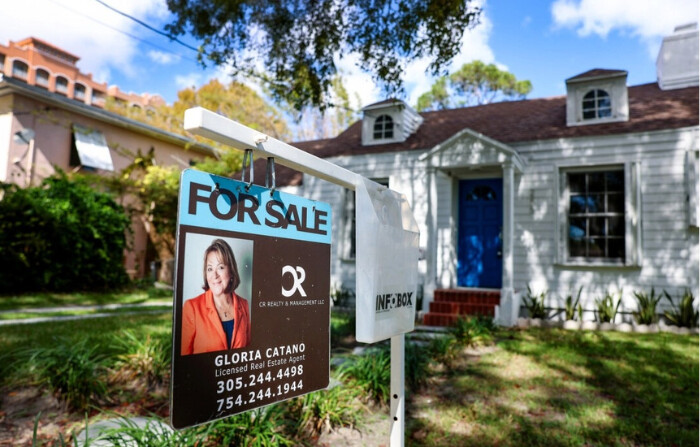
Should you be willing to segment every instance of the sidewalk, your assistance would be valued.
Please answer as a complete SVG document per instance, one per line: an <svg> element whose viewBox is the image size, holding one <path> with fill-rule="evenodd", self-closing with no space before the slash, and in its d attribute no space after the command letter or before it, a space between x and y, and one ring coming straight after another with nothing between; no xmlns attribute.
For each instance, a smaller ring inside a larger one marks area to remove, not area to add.
<svg viewBox="0 0 700 447"><path fill-rule="evenodd" d="M113 310L120 309L135 309L131 311L117 313L111 312L102 312L78 315L56 315L44 317L4 320L0 320L0 327L11 325L39 323L53 321L65 321L105 317L117 315L151 314L164 312L160 309L150 310L139 310L144 308L155 307L172 306L172 300L142 303L126 304L117 304L78 306L50 307L40 308L26 308L0 311L0 315L11 313L47 313L69 311Z"/></svg>

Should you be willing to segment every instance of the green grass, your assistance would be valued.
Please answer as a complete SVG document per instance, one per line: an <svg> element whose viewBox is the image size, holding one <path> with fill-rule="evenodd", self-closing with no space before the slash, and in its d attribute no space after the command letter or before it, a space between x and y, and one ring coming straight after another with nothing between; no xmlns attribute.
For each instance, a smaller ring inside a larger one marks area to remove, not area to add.
<svg viewBox="0 0 700 447"><path fill-rule="evenodd" d="M0 320L17 320L33 318L60 317L82 315L105 314L115 314L139 312L165 312L170 310L172 306L164 305L142 307L125 305L124 307L113 309L91 309L93 308L83 309L61 310L46 312L33 312L30 310L18 312L6 311L0 314Z"/></svg>
<svg viewBox="0 0 700 447"><path fill-rule="evenodd" d="M499 334L506 337L498 343L495 352L482 356L478 362L470 361L460 363L448 372L434 376L432 392L424 393L410 401L407 445L422 446L447 445L552 446L676 446L698 445L698 337L667 334L626 334L610 332L577 332L532 329L527 331L510 331Z"/></svg>
<svg viewBox="0 0 700 447"><path fill-rule="evenodd" d="M163 301L172 299L172 291L165 289L157 289L152 287L147 289L139 288L133 288L128 290L111 292L87 292L65 293L40 293L17 295L0 295L0 311L49 307L118 304L136 304L156 300Z"/></svg>

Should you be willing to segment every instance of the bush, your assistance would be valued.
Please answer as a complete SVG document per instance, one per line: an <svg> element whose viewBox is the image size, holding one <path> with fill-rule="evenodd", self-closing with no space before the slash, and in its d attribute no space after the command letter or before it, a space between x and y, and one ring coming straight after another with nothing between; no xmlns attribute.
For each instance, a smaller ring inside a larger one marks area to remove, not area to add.
<svg viewBox="0 0 700 447"><path fill-rule="evenodd" d="M582 285L578 291L575 299L573 298L573 294L571 293L566 297L565 302L565 320L574 320L577 312L580 320L582 316L582 307L580 303L580 298L583 287Z"/></svg>
<svg viewBox="0 0 700 447"><path fill-rule="evenodd" d="M129 221L122 208L108 195L94 190L83 180L72 180L62 171L43 181L41 186L22 189L15 185L1 184L0 188L3 195L0 201L0 257L2 264L0 271L0 289L5 293L14 293L44 290L59 291L104 289L125 284L128 280L123 264L123 253L126 246L125 233L129 227Z"/></svg>
<svg viewBox="0 0 700 447"><path fill-rule="evenodd" d="M169 374L171 367L172 338L167 335L154 337L147 335L145 339L138 338L132 331L125 331L114 337L113 344L126 353L119 355L117 366L122 376L131 381L143 376L149 386L159 385L164 383Z"/></svg>
<svg viewBox="0 0 700 447"><path fill-rule="evenodd" d="M458 344L465 346L471 346L486 342L490 342L495 328L492 318L480 317L462 317L458 319L456 323L452 328L452 334Z"/></svg>
<svg viewBox="0 0 700 447"><path fill-rule="evenodd" d="M57 340L52 347L31 348L26 351L30 365L30 369L36 374L38 382L47 384L53 393L61 400L67 404L69 408L77 410L85 410L93 399L99 399L105 395L107 388L103 376L105 357L100 351L99 347L84 339L83 339L77 342L73 342L69 340Z"/></svg>
<svg viewBox="0 0 700 447"><path fill-rule="evenodd" d="M345 426L354 427L359 423L363 407L357 399L357 389L343 386L336 386L327 390L313 392L289 401L287 405L288 410L287 416L295 426L294 430L298 435L310 434L312 437L325 431L330 431L336 428Z"/></svg>
<svg viewBox="0 0 700 447"><path fill-rule="evenodd" d="M621 303L621 297L622 293L621 290L618 294L617 302L615 303L614 295L608 292L607 291L605 295L601 300L596 300L597 312L597 317L599 322L605 323L609 323L614 322L617 312Z"/></svg>
<svg viewBox="0 0 700 447"><path fill-rule="evenodd" d="M417 390L426 382L428 375L428 367L429 357L425 348L418 344L409 340L406 340L405 347L405 366L404 370L406 386L413 391Z"/></svg>
<svg viewBox="0 0 700 447"><path fill-rule="evenodd" d="M650 294L643 292L634 292L634 295L637 301L638 306L638 310L633 313L635 319L638 324L653 324L658 322L658 316L656 310L658 303L662 299L662 294L656 296L654 287L652 287Z"/></svg>
<svg viewBox="0 0 700 447"><path fill-rule="evenodd" d="M342 365L339 369L340 377L349 377L351 383L363 390L372 399L380 403L388 403L390 391L390 380L391 376L390 363L390 352L385 349L379 349L362 356L358 356Z"/></svg>
<svg viewBox="0 0 700 447"><path fill-rule="evenodd" d="M529 285L527 287L527 294L524 298L524 304L531 318L536 319L546 319L548 316L544 301L548 292L546 290L538 294L534 294L531 289Z"/></svg>
<svg viewBox="0 0 700 447"><path fill-rule="evenodd" d="M677 307L670 295L664 290L664 294L672 306L672 311L665 311L664 314L671 324L675 326L692 328L698 325L699 312L694 307L694 296L690 290L686 289Z"/></svg>

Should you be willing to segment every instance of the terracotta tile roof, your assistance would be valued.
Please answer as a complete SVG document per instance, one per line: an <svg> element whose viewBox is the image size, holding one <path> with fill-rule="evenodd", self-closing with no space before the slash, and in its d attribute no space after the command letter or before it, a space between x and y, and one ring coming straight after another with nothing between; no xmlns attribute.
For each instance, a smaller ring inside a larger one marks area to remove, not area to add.
<svg viewBox="0 0 700 447"><path fill-rule="evenodd" d="M628 89L630 119L625 122L566 127L566 96L495 103L465 108L420 113L425 120L417 131L402 143L367 146L361 144L361 121L357 121L335 138L292 143L296 147L321 157L325 157L420 150L429 150L466 127L506 144L543 140L611 135L698 126L699 122L698 106L699 100L698 87L662 91L656 82L632 87ZM297 185L302 184L303 174L278 165L277 172L277 185ZM264 162L258 167L256 162L256 178L264 182Z"/></svg>

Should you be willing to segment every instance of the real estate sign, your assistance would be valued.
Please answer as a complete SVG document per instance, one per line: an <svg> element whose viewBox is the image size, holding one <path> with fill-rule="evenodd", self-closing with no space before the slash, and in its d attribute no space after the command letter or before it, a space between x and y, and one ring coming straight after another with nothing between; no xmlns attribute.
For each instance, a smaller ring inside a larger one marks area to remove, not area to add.
<svg viewBox="0 0 700 447"><path fill-rule="evenodd" d="M325 388L329 382L330 334L330 270L331 212L330 205L195 170L184 170L181 179L178 219L176 269L174 293L172 376L171 381L171 424L178 429L202 423Z"/></svg>

